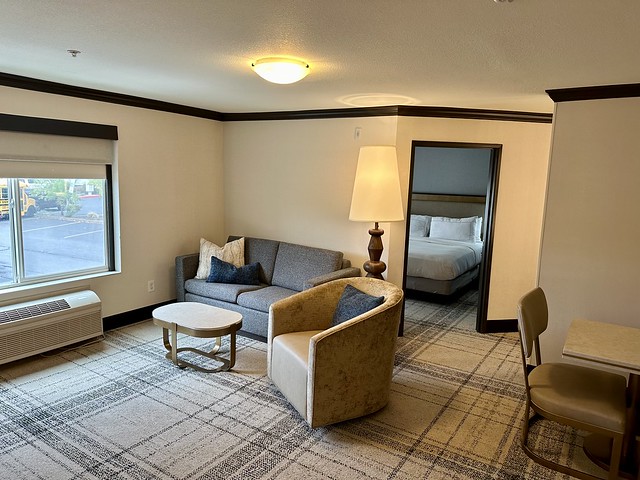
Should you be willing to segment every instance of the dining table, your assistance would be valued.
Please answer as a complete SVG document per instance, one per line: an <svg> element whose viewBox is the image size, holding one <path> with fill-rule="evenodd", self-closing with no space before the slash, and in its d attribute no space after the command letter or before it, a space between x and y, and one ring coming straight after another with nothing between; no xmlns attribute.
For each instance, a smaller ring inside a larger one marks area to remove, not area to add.
<svg viewBox="0 0 640 480"><path fill-rule="evenodd" d="M564 358L573 360L583 365L607 370L628 376L628 403L626 427L620 471L621 476L636 479L640 457L638 450L640 437L638 425L640 402L640 328L626 326L599 321L577 318L572 321L568 330L562 353ZM583 448L588 458L601 467L607 469L610 456L610 445L608 439L591 433L584 439Z"/></svg>

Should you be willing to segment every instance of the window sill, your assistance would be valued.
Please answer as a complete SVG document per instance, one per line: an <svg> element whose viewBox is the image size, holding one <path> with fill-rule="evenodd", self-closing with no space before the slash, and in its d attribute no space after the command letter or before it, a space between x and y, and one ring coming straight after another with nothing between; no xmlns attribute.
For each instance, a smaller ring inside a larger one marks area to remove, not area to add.
<svg viewBox="0 0 640 480"><path fill-rule="evenodd" d="M120 271L107 271L69 278L48 281L26 285L22 285L0 290L0 306L6 305L20 301L28 301L32 299L37 299L48 295L85 289L90 289L90 281L97 278L106 277L120 274Z"/></svg>

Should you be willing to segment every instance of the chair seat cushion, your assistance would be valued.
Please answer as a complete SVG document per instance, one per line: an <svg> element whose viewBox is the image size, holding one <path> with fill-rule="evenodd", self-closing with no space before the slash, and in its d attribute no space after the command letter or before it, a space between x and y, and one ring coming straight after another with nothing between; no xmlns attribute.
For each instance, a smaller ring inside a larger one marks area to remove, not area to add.
<svg viewBox="0 0 640 480"><path fill-rule="evenodd" d="M545 363L534 368L528 376L531 400L533 404L550 413L618 432L624 432L626 409L626 380L623 376L595 369L563 363Z"/></svg>
<svg viewBox="0 0 640 480"><path fill-rule="evenodd" d="M272 343L271 380L302 416L306 418L307 382L310 338L323 330L315 330L290 333L279 335L274 338Z"/></svg>

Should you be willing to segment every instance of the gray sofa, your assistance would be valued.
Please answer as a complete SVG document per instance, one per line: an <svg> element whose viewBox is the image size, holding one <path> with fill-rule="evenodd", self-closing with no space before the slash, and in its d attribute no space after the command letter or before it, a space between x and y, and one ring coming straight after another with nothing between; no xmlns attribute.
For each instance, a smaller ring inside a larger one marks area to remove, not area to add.
<svg viewBox="0 0 640 480"><path fill-rule="evenodd" d="M335 279L360 276L360 269L351 265L349 260L344 260L342 252L311 247L272 240L245 237L244 243L245 265L258 262L260 266L260 285L242 285L219 283L208 283L194 278L198 267L199 253L175 257L177 301L190 301L203 303L239 312L243 315L243 326L239 333L266 341L268 328L269 308L272 303L307 289ZM232 241L242 237L232 236L227 241Z"/></svg>

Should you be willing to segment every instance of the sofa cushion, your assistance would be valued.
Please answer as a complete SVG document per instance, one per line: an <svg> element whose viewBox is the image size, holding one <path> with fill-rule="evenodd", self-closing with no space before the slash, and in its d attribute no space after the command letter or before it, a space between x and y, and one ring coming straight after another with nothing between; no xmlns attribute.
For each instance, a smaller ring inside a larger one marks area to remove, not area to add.
<svg viewBox="0 0 640 480"><path fill-rule="evenodd" d="M342 263L343 253L335 251L281 242L276 256L276 260L271 284L293 290L300 291L304 290L304 284L307 279L332 272L341 268Z"/></svg>
<svg viewBox="0 0 640 480"><path fill-rule="evenodd" d="M356 288L351 285L347 284L339 300L334 313L332 322L332 326L337 325L366 312L384 303L384 296L372 296Z"/></svg>
<svg viewBox="0 0 640 480"><path fill-rule="evenodd" d="M276 256L280 242L272 240L248 237L244 237L244 254L245 264L260 263L260 283L272 284L272 280ZM243 237L229 236L228 241L236 240Z"/></svg>
<svg viewBox="0 0 640 480"><path fill-rule="evenodd" d="M211 264L211 258L215 257L239 267L244 265L244 238L240 238L221 247L203 238L200 239L199 264L195 279L205 279L209 276Z"/></svg>
<svg viewBox="0 0 640 480"><path fill-rule="evenodd" d="M244 285L221 283L207 283L206 280L194 279L190 279L185 282L185 288L186 292L218 300L235 303L239 295L244 292L260 289L264 287L264 285Z"/></svg>
<svg viewBox="0 0 640 480"><path fill-rule="evenodd" d="M237 299L238 305L264 312L268 312L271 304L277 301L290 296L298 292L286 288L275 286L268 286L257 290L241 293Z"/></svg>
<svg viewBox="0 0 640 480"><path fill-rule="evenodd" d="M214 256L211 259L211 268L210 273L206 281L209 283L226 283L246 285L259 285L259 263L254 263L247 265L237 267L232 264L219 259Z"/></svg>

